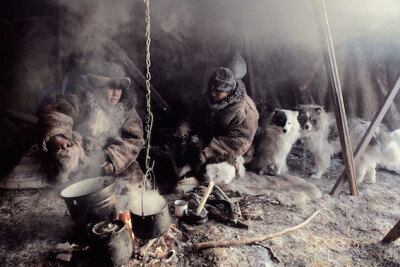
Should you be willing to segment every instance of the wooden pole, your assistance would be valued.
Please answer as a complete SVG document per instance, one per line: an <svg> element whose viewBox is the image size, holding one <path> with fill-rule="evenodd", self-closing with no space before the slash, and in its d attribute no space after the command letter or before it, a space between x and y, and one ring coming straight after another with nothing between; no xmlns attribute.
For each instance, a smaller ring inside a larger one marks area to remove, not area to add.
<svg viewBox="0 0 400 267"><path fill-rule="evenodd" d="M343 158L345 165L345 170L349 183L351 195L358 196L358 190L356 182L356 178L351 143L350 141L346 115L338 71L336 61L333 43L330 31L326 8L324 0L314 0L313 2L318 26L320 31L324 57L327 68L328 66L330 80L335 107L335 114L342 150Z"/></svg>
<svg viewBox="0 0 400 267"><path fill-rule="evenodd" d="M9 19L0 19L0 24L10 24L22 22L30 22L35 23L46 22L50 22L54 21L54 17L52 16L32 16L28 17L20 17Z"/></svg>
<svg viewBox="0 0 400 267"><path fill-rule="evenodd" d="M57 96L62 95L62 77L63 79L62 70L62 31L61 14L62 12L60 4L58 0L57 17L58 17L56 26L57 28L57 53L56 72L56 80Z"/></svg>
<svg viewBox="0 0 400 267"><path fill-rule="evenodd" d="M400 219L397 224L392 228L384 238L382 241L382 243L388 243L396 241L400 236Z"/></svg>
<svg viewBox="0 0 400 267"><path fill-rule="evenodd" d="M354 164L356 165L359 161L375 132L382 120L390 106L398 92L400 88L400 76L395 85L387 95L382 105L374 117L367 130L354 153ZM330 193L332 195L337 195L341 190L346 180L345 177L345 173L343 172L337 181Z"/></svg>
<svg viewBox="0 0 400 267"><path fill-rule="evenodd" d="M74 95L77 91L77 85L79 81L80 76L83 64L85 63L85 58L81 55L79 53L75 53L72 57L73 62L72 63L72 68L70 72L68 84L67 89L66 91L70 93L74 93Z"/></svg>
<svg viewBox="0 0 400 267"><path fill-rule="evenodd" d="M250 92L250 96L253 100L254 99L257 97L255 92L254 77L253 67L252 60L251 50L250 43L248 37L247 38L246 36L245 41L246 59L247 63L249 78Z"/></svg>
<svg viewBox="0 0 400 267"><path fill-rule="evenodd" d="M107 43L108 50L116 56L120 61L124 63L127 68L127 71L132 75L134 79L140 83L140 81L144 83L141 88L147 93L147 91L144 85L146 78L134 62L120 47L119 45L112 40ZM166 101L159 93L153 85L151 85L152 94L152 98L157 106L170 117L174 119L175 115L169 104Z"/></svg>

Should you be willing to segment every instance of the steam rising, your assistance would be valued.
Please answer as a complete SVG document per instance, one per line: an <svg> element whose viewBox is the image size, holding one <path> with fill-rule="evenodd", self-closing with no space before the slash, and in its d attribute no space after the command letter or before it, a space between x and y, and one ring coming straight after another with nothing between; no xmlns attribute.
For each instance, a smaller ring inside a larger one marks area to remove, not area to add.
<svg viewBox="0 0 400 267"><path fill-rule="evenodd" d="M165 199L157 191L151 190L153 191L144 191L143 198L143 206L144 216L156 214L158 213L165 207L166 203ZM139 190L134 190L130 192L129 199L129 208L131 212L137 215L142 215L142 191L138 189Z"/></svg>
<svg viewBox="0 0 400 267"><path fill-rule="evenodd" d="M230 0L151 0L152 69L153 84L172 106L186 104L200 92L210 68L226 65L237 48L245 51L245 40L248 40L253 56L255 86L260 95L254 97L260 99L268 98L272 106L288 107L297 103L290 103L279 94L287 83L311 89L310 81L325 79L325 72L322 68L321 46L311 0L256 0L252 1ZM144 17L145 7L143 1L135 0L91 0L85 1L69 0L47 1L51 5L59 2L62 8L60 19L62 27L62 55L64 59L76 52L82 53L98 60L95 65L111 55L104 48L109 39L114 39L143 71L145 64L145 26ZM394 0L377 1L373 0L326 0L329 21L340 67L347 64L352 55L367 57L372 54L383 60L397 54L400 37L400 1ZM34 99L34 93L56 82L54 69L57 62L55 56L49 57L49 50L53 55L57 42L57 32L53 27L42 27L34 38L19 48L19 56L14 67L13 101L8 101L24 110L26 99ZM315 102L326 105L326 99L319 93L318 88L313 88L311 94ZM364 111L354 109L353 113L365 115ZM381 98L380 94L372 97Z"/></svg>

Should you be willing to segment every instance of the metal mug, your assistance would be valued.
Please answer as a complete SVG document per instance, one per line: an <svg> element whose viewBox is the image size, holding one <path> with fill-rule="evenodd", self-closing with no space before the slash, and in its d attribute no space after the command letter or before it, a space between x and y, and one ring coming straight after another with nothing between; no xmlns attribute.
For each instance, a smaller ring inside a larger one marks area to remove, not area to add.
<svg viewBox="0 0 400 267"><path fill-rule="evenodd" d="M176 200L174 203L175 210L174 213L176 217L182 217L187 215L188 209L188 202L184 200Z"/></svg>

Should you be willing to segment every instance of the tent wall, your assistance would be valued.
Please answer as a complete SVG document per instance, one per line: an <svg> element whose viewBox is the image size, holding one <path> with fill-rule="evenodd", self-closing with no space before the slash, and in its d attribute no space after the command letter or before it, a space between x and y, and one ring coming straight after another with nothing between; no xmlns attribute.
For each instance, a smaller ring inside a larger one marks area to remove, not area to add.
<svg viewBox="0 0 400 267"><path fill-rule="evenodd" d="M189 103L206 88L209 75L215 67L226 65L236 49L241 49L246 58L245 42L249 44L253 64L255 92L254 99L266 117L276 106L290 109L301 103L315 103L325 105L330 112L333 107L317 29L315 23L311 1L272 0L268 1L257 0L251 1L229 0L212 1L180 0L151 0L152 24L151 33L152 83L181 117L189 107ZM346 108L349 115L371 119L400 73L399 46L399 21L394 19L400 10L400 5L388 0L380 2L381 7L374 12L375 1L341 1L327 1L328 15L330 20ZM101 64L99 59L112 58L105 48L107 40L111 38L119 44L144 73L145 66L144 4L140 1L117 0L111 5L106 1L91 0L80 6L73 1L59 0L62 11L62 51L64 72L68 71L68 57L77 51L86 55L88 64ZM54 69L56 62L53 55L57 44L54 28L42 22L39 32L17 49L18 56L3 62L1 73L1 94L6 96L10 90L15 96L11 100L1 97L1 106L17 106L30 113L36 112L33 107L27 108L22 94L32 100L36 92L54 83ZM44 16L55 15L58 7L46 2L41 9L31 7L28 1L19 1L19 5L28 7L19 11L11 4L6 6L14 12L3 11L1 29L4 37L9 35L12 27L16 28L21 23L5 24L5 18L37 15ZM397 96L384 121L393 128L398 126L399 114ZM157 126L173 126L174 122L165 121L161 112L156 110ZM17 42L9 41L1 50L3 57ZM249 75L243 78L249 88ZM143 81L137 81L137 86L143 85ZM16 32L23 37L23 32Z"/></svg>

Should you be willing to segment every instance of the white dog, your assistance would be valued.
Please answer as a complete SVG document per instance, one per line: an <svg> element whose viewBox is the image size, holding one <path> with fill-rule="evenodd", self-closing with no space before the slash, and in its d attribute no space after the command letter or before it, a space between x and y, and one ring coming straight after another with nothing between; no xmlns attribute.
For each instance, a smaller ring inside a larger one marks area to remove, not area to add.
<svg viewBox="0 0 400 267"><path fill-rule="evenodd" d="M330 165L332 155L337 154L341 152L341 146L334 116L332 113L326 113L321 105L301 105L296 108L299 112L298 120L300 124L302 136L306 146L310 151L314 157L316 172L310 177L315 178L320 178ZM356 173L358 182L363 182L366 176L369 178L365 182L375 183L376 179L376 170L377 165L381 166L385 168L400 171L400 132L396 131L389 133L384 125L380 125L377 130L356 167ZM356 118L348 118L349 135L353 150L357 147L369 126L371 122Z"/></svg>
<svg viewBox="0 0 400 267"><path fill-rule="evenodd" d="M376 168L379 167L389 170L394 171L400 175L400 130L396 130L392 132L387 132L384 128L379 128L376 133L374 137L374 142L370 143L360 161L356 166L357 176L358 182L376 183Z"/></svg>
<svg viewBox="0 0 400 267"><path fill-rule="evenodd" d="M260 140L256 148L256 155L254 160L249 164L251 169L257 171L262 175L266 173L269 175L278 175L287 172L286 158L290 151L293 145L300 136L300 126L297 117L299 113L298 111L294 111L282 109L276 109L272 114L269 125L261 132L259 140Z"/></svg>

